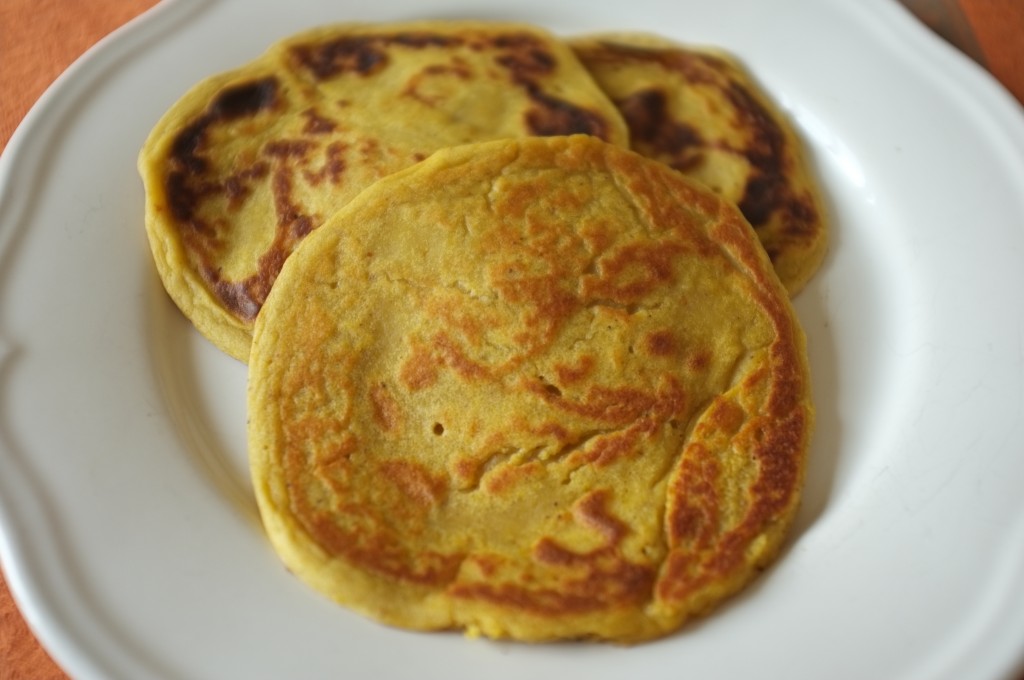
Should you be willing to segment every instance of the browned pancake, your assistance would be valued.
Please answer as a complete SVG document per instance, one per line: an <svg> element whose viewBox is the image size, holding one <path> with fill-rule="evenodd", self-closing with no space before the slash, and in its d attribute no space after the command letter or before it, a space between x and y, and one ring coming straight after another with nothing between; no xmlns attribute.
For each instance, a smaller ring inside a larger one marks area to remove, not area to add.
<svg viewBox="0 0 1024 680"><path fill-rule="evenodd" d="M632 148L704 183L736 203L756 231L789 294L797 293L818 269L827 248L827 229L824 211L798 137L783 114L735 59L722 51L684 47L653 36L633 35L613 35L582 38L570 42L578 56L623 114L629 127Z"/></svg>
<svg viewBox="0 0 1024 680"><path fill-rule="evenodd" d="M421 22L400 24L328 26L285 40L244 68L204 80L174 105L153 130L139 158L147 199L147 229L158 269L168 292L196 327L226 352L246 361L253 323L285 259L308 233L372 182L421 160L439 148L476 141L528 135L590 134L615 143L628 143L622 118L565 45L540 29L516 23Z"/></svg>
<svg viewBox="0 0 1024 680"><path fill-rule="evenodd" d="M338 602L386 623L416 629L466 629L469 633L526 640L594 638L633 642L667 634L739 589L775 557L798 505L812 416L803 338L787 296L753 232L734 205L662 164L588 136L510 139L444 150L371 186L305 240L286 263L255 325L249 384L249 444L255 492L269 537L291 571Z"/></svg>

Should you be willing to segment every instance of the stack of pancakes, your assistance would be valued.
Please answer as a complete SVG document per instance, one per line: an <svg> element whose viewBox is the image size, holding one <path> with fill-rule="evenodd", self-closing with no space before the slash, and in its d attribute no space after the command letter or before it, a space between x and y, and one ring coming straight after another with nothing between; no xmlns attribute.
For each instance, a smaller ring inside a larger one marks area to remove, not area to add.
<svg viewBox="0 0 1024 680"><path fill-rule="evenodd" d="M329 26L285 40L242 69L208 79L186 94L155 127L139 158L147 196L146 224L157 268L171 297L201 332L224 351L249 363L249 452L256 496L270 541L288 567L304 581L347 606L388 624L422 630L463 629L473 634L533 641L588 638L633 642L665 635L741 588L777 554L798 504L813 416L803 335L788 301L821 264L826 233L819 201L791 127L731 58L646 37L613 35L565 41L529 25L472 22Z"/></svg>

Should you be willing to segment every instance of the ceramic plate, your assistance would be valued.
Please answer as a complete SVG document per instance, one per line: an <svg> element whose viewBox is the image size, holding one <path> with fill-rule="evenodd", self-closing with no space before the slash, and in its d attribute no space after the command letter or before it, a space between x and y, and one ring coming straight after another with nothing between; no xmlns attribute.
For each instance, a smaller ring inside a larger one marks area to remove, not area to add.
<svg viewBox="0 0 1024 680"><path fill-rule="evenodd" d="M430 0L292 0L269 7L247 2L178 0L166 3L105 40L63 75L26 118L0 162L0 555L11 589L45 646L75 678L163 679L266 678L681 678L997 678L1019 670L1024 651L1024 122L1020 108L983 72L916 24L898 5L880 0L766 0L585 2ZM835 235L823 270L795 302L808 337L819 418L804 505L779 563L714 615L667 639L631 648L590 644L532 646L467 640L456 634L414 634L381 627L328 602L286 573L261 533L247 474L245 443L245 368L205 342L167 299L156 276L143 230L143 195L134 160L151 126L188 87L208 75L243 64L279 38L321 22L470 17L532 21L564 35L601 30L650 30L687 42L722 46L739 56L798 124L827 197Z"/></svg>

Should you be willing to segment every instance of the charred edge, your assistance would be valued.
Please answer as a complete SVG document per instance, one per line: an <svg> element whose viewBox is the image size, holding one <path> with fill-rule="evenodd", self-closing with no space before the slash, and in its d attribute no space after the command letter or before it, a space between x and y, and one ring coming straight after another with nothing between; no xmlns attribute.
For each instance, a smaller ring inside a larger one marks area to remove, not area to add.
<svg viewBox="0 0 1024 680"><path fill-rule="evenodd" d="M297 46L292 48L292 53L299 63L318 80L325 80L346 73L356 73L364 76L369 75L386 66L387 56L373 38L363 37L347 37L322 44Z"/></svg>
<svg viewBox="0 0 1024 680"><path fill-rule="evenodd" d="M756 228L763 227L775 215L779 215L789 234L803 234L818 218L812 199L794 195L785 174L789 170L785 134L770 112L745 86L725 75L733 68L728 61L713 55L684 50L669 50L624 45L605 41L599 49L583 51L584 60L593 63L618 63L624 60L660 64L663 68L678 72L691 85L707 85L721 90L737 112L741 126L753 132L752 148L732 150L745 157L753 170L738 206L746 219ZM695 130L672 120L659 107L663 105L650 91L644 91L619 104L633 139L649 144L652 151L668 155L672 159L667 163L678 170L686 171L701 161L699 154L685 154L686 148L701 144ZM644 139L648 133L653 139Z"/></svg>
<svg viewBox="0 0 1024 680"><path fill-rule="evenodd" d="M596 64L601 63L619 64L623 61L658 64L663 68L680 73L687 82L693 84L716 84L719 80L719 74L731 67L726 60L710 54L682 49L670 49L629 45L602 40L598 49L584 49L581 55L584 61Z"/></svg>
<svg viewBox="0 0 1024 680"><path fill-rule="evenodd" d="M744 126L753 131L752 143L745 155L755 172L748 181L743 196L738 204L745 217L755 226L764 224L772 214L788 197L785 176L785 137L780 127L763 105L745 88L735 82L730 82L724 93L731 104L735 107Z"/></svg>
<svg viewBox="0 0 1024 680"><path fill-rule="evenodd" d="M665 158L668 165L678 170L686 170L692 168L701 158L699 150L707 145L695 127L673 120L668 111L668 99L665 92L654 88L640 91L616 103L627 124L634 146L643 149L646 155Z"/></svg>
<svg viewBox="0 0 1024 680"><path fill-rule="evenodd" d="M546 93L535 82L524 83L527 92L537 106L526 113L526 121L530 131L539 136L553 136L577 134L586 134L603 139L608 139L608 129L607 122L593 111L580 107Z"/></svg>
<svg viewBox="0 0 1024 680"><path fill-rule="evenodd" d="M422 33L404 32L395 35L387 41L402 46L422 49L428 47L449 47L462 45L464 41L460 37L429 33Z"/></svg>
<svg viewBox="0 0 1024 680"><path fill-rule="evenodd" d="M207 268L202 271L203 278L225 306L239 318L245 321L254 321L264 302L290 251L276 243L259 258L257 273L240 281L227 281L222 278L219 270Z"/></svg>
<svg viewBox="0 0 1024 680"><path fill-rule="evenodd" d="M496 62L511 72L517 81L524 81L529 78L550 73L554 70L556 63L554 57L547 52L531 45L527 50L521 52L506 54L496 58Z"/></svg>
<svg viewBox="0 0 1024 680"><path fill-rule="evenodd" d="M495 48L509 51L495 58L495 62L509 72L512 82L524 88L535 105L526 115L527 126L533 134L541 136L552 136L576 134L587 134L607 140L609 133L607 121L593 111L576 105L545 92L539 84L537 79L556 72L557 60L551 53L543 49L543 43L532 36L524 34L511 34L496 37L493 41Z"/></svg>
<svg viewBox="0 0 1024 680"><path fill-rule="evenodd" d="M193 220L195 205L204 192L195 180L208 169L208 161L199 154L209 128L216 123L252 116L275 105L278 97L278 80L273 76L223 89L213 100L202 115L178 134L171 145L170 166L165 185L169 208L174 219L180 222L188 222Z"/></svg>
<svg viewBox="0 0 1024 680"><path fill-rule="evenodd" d="M316 80L324 80L348 73L353 73L363 76L373 75L388 65L386 49L390 44L419 49L431 47L444 47L463 44L460 38L438 34L405 32L389 36L347 36L319 44L298 45L291 48L292 55Z"/></svg>

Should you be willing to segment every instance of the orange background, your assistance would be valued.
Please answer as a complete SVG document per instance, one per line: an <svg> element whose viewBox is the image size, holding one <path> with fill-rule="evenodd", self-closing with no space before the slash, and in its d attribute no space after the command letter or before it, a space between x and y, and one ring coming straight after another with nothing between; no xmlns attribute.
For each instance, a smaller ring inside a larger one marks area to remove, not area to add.
<svg viewBox="0 0 1024 680"><path fill-rule="evenodd" d="M155 0L83 0L76 2L61 0L0 0L0 153L28 110L54 79L74 60L93 44L114 29L155 4ZM1024 103L1024 0L900 0L926 24L992 72L1019 100ZM0 680L63 680L67 677L51 660L32 635L13 602L6 586L0 577Z"/></svg>

